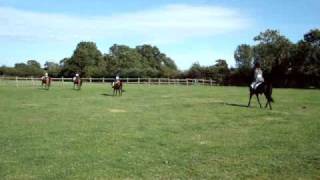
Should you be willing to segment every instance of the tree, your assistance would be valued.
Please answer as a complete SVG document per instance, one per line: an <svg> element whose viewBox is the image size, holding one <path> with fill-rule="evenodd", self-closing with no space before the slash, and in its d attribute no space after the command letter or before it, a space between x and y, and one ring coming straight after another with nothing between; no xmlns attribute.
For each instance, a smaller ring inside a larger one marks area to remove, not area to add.
<svg viewBox="0 0 320 180"><path fill-rule="evenodd" d="M109 58L107 64L111 66L113 69L113 75L119 73L124 76L130 76L128 77L136 76L134 77L140 76L144 76L142 63L141 61L142 57L137 51L137 50L124 45L120 45L114 44L110 49L109 54Z"/></svg>
<svg viewBox="0 0 320 180"><path fill-rule="evenodd" d="M200 66L199 62L195 62L195 64L194 62L188 71L187 74L188 79L189 78L200 78L204 77L204 71L205 71L203 67Z"/></svg>
<svg viewBox="0 0 320 180"><path fill-rule="evenodd" d="M61 69L61 65L60 67L59 64L53 62L49 62L47 61L44 65L44 69L48 72L50 76L57 77L60 75L61 71L62 67Z"/></svg>
<svg viewBox="0 0 320 180"><path fill-rule="evenodd" d="M156 77L162 76L163 77L173 77L177 75L178 71L176 65L172 59L166 56L166 54L160 52L160 50L155 46L147 45L143 45L141 46L137 46L136 49L142 56L142 60L143 66L146 70L146 72L147 76Z"/></svg>
<svg viewBox="0 0 320 180"><path fill-rule="evenodd" d="M41 76L43 74L43 70L41 69L40 65L37 61L33 60L30 60L26 62L28 63L16 63L14 67L14 68L16 71L16 75L19 76Z"/></svg>
<svg viewBox="0 0 320 180"><path fill-rule="evenodd" d="M242 44L238 46L234 54L234 57L236 61L237 67L240 69L244 69L246 70L251 69L253 61L253 52L251 46L246 44Z"/></svg>
<svg viewBox="0 0 320 180"><path fill-rule="evenodd" d="M219 59L217 61L216 59L216 63L215 65L211 67L213 74L212 79L215 79L219 84L223 84L227 83L227 80L229 76L230 72L229 67L228 69L228 65L226 61L227 60Z"/></svg>
<svg viewBox="0 0 320 180"><path fill-rule="evenodd" d="M302 70L308 78L309 81L311 81L310 83L317 86L320 86L320 37L320 30L316 29L317 30L312 30L304 36L305 41L304 46L305 44L306 48L304 52L305 59L304 63L302 67Z"/></svg>
<svg viewBox="0 0 320 180"><path fill-rule="evenodd" d="M67 63L71 68L71 69L76 71L80 73L81 75L85 77L89 77L93 75L93 71L97 66L103 59L102 53L98 50L96 44L93 42L80 42L77 46L72 56L68 62Z"/></svg>
<svg viewBox="0 0 320 180"><path fill-rule="evenodd" d="M274 30L267 30L261 33L253 39L258 43L253 49L254 59L260 63L264 72L265 80L272 81L275 86L285 86L288 72L290 65L290 59L292 56L293 43L290 42L285 36L281 35L278 31Z"/></svg>
<svg viewBox="0 0 320 180"><path fill-rule="evenodd" d="M41 67L40 63L35 60L28 60L27 62L27 66L32 67L38 69L42 68Z"/></svg>
<svg viewBox="0 0 320 180"><path fill-rule="evenodd" d="M314 29L312 30L311 30L307 33L304 35L304 40L307 42L311 43L316 46L320 46L320 30L318 29Z"/></svg>
<svg viewBox="0 0 320 180"><path fill-rule="evenodd" d="M273 68L274 67L279 67L284 68L287 64L290 57L290 51L292 47L292 43L284 36L281 35L278 31L274 30L265 30L267 31L261 33L253 39L259 43L254 48L254 55L255 61L260 61L261 64L264 69L270 73Z"/></svg>

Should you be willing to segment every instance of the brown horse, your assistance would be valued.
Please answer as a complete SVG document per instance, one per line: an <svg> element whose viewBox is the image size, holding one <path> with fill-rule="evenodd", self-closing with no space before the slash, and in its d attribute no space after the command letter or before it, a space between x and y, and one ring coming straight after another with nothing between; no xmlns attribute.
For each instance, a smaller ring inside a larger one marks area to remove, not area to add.
<svg viewBox="0 0 320 180"><path fill-rule="evenodd" d="M123 85L122 81L118 81L117 83L116 81L112 87L113 89L113 96L117 95L119 92L119 96L122 96L122 89Z"/></svg>
<svg viewBox="0 0 320 180"><path fill-rule="evenodd" d="M51 83L52 80L51 77L42 77L41 80L42 83L41 84L42 88L44 88L48 90L49 90Z"/></svg>
<svg viewBox="0 0 320 180"><path fill-rule="evenodd" d="M250 85L250 95L249 100L248 107L250 107L251 99L253 95L256 95L258 102L260 106L261 109L262 107L262 106L259 99L259 94L264 94L267 100L267 102L265 106L266 109L269 104L270 111L272 109L271 102L275 102L274 101L272 97L272 87L271 83L262 82L256 89L253 89Z"/></svg>
<svg viewBox="0 0 320 180"><path fill-rule="evenodd" d="M80 77L77 77L73 80L74 86L73 88L79 90L80 90L82 85L82 81Z"/></svg>

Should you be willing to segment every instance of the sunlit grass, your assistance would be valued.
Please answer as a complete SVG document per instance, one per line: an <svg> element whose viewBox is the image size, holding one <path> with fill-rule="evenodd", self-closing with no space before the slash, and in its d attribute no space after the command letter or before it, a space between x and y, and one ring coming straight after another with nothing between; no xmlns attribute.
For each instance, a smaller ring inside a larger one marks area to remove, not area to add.
<svg viewBox="0 0 320 180"><path fill-rule="evenodd" d="M122 97L111 97L112 92L109 85L85 85L81 91L72 90L72 86L57 87L53 86L49 91L33 87L0 86L0 177L7 179L98 179L114 178L151 179L157 178L166 179L180 178L207 179L217 178L228 179L250 178L257 179L307 179L320 178L320 91L314 90L274 89L275 104L272 111L258 108L256 99L252 100L252 108L244 107L248 100L248 89L235 87L169 86L146 86L130 85L124 87L125 91Z"/></svg>

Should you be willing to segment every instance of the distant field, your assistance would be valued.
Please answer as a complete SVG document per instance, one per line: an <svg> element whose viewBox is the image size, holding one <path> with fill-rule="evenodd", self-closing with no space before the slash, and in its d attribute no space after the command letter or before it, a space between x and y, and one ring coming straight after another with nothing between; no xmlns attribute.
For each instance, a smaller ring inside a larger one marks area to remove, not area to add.
<svg viewBox="0 0 320 180"><path fill-rule="evenodd" d="M275 100L272 111L258 108L256 98L252 100L252 108L242 107L248 103L248 89L235 87L173 86L145 86L131 85L125 86L125 92L122 97L112 97L110 85L85 85L81 91L72 90L71 86L57 87L53 86L49 91L33 87L0 86L0 179L166 179L307 179L320 179L320 90L275 89L273 96ZM266 99L260 98L263 103Z"/></svg>

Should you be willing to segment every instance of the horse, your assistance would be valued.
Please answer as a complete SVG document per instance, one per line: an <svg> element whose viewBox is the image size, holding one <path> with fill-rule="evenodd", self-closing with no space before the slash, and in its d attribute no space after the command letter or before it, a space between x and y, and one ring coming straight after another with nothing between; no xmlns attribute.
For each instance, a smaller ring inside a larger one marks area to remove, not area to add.
<svg viewBox="0 0 320 180"><path fill-rule="evenodd" d="M73 80L74 86L73 88L79 90L80 90L82 85L82 81L80 77L77 77Z"/></svg>
<svg viewBox="0 0 320 180"><path fill-rule="evenodd" d="M264 94L267 100L267 102L265 106L266 109L268 106L268 104L271 111L272 109L271 102L275 102L274 101L272 97L272 84L270 83L263 82L255 89L254 89L250 86L249 85L250 95L249 100L248 107L250 107L251 99L253 95L256 95L258 102L260 106L261 109L262 107L259 98L259 94Z"/></svg>
<svg viewBox="0 0 320 180"><path fill-rule="evenodd" d="M52 79L49 77L42 77L41 80L42 83L41 84L42 88L44 88L48 90L49 90L51 83Z"/></svg>
<svg viewBox="0 0 320 180"><path fill-rule="evenodd" d="M122 81L117 81L119 82L115 82L112 87L113 89L113 96L117 95L119 92L119 96L122 96L122 88L123 84Z"/></svg>

